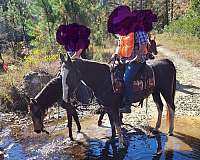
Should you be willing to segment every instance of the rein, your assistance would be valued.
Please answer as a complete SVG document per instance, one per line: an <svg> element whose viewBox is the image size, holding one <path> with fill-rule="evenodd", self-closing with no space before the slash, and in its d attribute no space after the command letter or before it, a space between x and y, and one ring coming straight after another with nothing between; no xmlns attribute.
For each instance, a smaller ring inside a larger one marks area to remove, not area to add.
<svg viewBox="0 0 200 160"><path fill-rule="evenodd" d="M60 113L59 115L60 110L59 109L59 104L57 108L58 109L58 113L57 111L58 115L57 122L53 130L51 131L50 132L45 129L44 124L42 130L40 130L48 135L52 134L54 132L58 125L59 121L59 117Z"/></svg>

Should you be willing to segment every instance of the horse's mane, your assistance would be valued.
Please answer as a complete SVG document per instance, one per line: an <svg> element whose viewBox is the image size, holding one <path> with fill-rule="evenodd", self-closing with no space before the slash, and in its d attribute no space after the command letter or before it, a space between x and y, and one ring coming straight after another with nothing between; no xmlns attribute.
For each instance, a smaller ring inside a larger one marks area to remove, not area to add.
<svg viewBox="0 0 200 160"><path fill-rule="evenodd" d="M58 77L56 77L49 81L43 88L35 97L34 99L35 99L40 106L47 108L54 104L56 102L60 99L62 98L62 81L60 76Z"/></svg>
<svg viewBox="0 0 200 160"><path fill-rule="evenodd" d="M83 62L87 63L91 63L99 65L104 65L109 66L108 63L95 61L96 60L91 60L79 58L74 58L76 59L72 59L72 62L76 62L85 63Z"/></svg>
<svg viewBox="0 0 200 160"><path fill-rule="evenodd" d="M72 62L76 64L78 64L82 66L87 65L88 68L86 69L94 69L98 68L98 70L102 70L103 72L107 72L109 71L110 73L110 68L109 64L108 64L104 62L98 62L93 60L83 59L73 59ZM93 68L90 68L91 67Z"/></svg>

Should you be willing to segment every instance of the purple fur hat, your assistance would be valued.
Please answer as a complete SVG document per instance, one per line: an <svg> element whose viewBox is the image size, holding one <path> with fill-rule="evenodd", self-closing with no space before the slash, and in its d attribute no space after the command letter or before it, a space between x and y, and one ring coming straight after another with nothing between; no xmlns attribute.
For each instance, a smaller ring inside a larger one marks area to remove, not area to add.
<svg viewBox="0 0 200 160"><path fill-rule="evenodd" d="M59 44L64 45L66 50L69 51L78 51L80 49L84 49L88 48L89 44L89 38L88 40L90 33L90 29L83 25L80 25L76 23L71 23L73 24L65 25L60 25L56 33L56 39Z"/></svg>
<svg viewBox="0 0 200 160"><path fill-rule="evenodd" d="M111 33L115 34L126 35L131 32L134 28L135 27L133 27L136 21L136 17L134 13L133 15L129 7L125 5L121 5L123 6L119 6L113 10L108 19L107 25L108 29L108 32ZM132 28L129 27L132 26Z"/></svg>
<svg viewBox="0 0 200 160"><path fill-rule="evenodd" d="M152 22L156 22L157 20L157 16L154 14L153 14L151 10L134 10L132 13L128 6L123 5L118 7L113 10L108 19L107 28L108 26L108 32L110 33L122 35L122 36L125 35L129 34L130 32L143 31L149 32L150 31L153 29Z"/></svg>
<svg viewBox="0 0 200 160"><path fill-rule="evenodd" d="M151 12L153 11L150 10L133 10L135 11L131 12L137 16L137 28L136 26L135 31L141 30L142 29L146 32L148 32L152 30L153 28L152 22L157 22L157 15Z"/></svg>

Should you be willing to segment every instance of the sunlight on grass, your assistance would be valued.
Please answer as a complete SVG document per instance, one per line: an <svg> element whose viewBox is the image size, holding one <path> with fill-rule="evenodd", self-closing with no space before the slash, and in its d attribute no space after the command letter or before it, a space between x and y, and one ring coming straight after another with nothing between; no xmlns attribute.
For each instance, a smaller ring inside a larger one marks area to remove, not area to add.
<svg viewBox="0 0 200 160"><path fill-rule="evenodd" d="M157 40L157 44L159 45L163 45L168 48L173 49L171 50L177 51L177 53L182 55L189 60L195 64L195 65L200 66L200 39L196 37L188 35L181 35L166 33L162 33L164 34L159 34L156 36Z"/></svg>

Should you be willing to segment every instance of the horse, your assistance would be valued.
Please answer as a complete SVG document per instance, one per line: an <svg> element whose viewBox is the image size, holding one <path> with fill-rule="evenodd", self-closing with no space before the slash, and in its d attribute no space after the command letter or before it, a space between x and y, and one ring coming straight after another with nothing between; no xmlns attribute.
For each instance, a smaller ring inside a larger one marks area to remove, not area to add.
<svg viewBox="0 0 200 160"><path fill-rule="evenodd" d="M123 146L123 136L121 130L121 125L119 113L119 108L122 102L123 94L115 94L113 91L111 76L110 68L108 64L104 63L94 62L96 61L77 59L73 60L68 56L68 60L65 60L64 55L60 54L62 63L61 69L63 92L63 101L68 102L70 95L69 93L73 92L76 88L76 87L80 80L83 80L93 91L99 103L104 106L108 115L110 121L112 132L112 139L116 134L115 127L117 128L119 140L119 144ZM152 62L151 66L154 72L155 78L155 86L153 92L151 93L155 102L157 106L158 112L158 117L155 129L157 130L160 129L163 106L163 104L161 100L160 93L162 94L168 106L170 119L169 135L173 135L174 125L174 115L175 109L174 100L176 85L176 70L174 65L171 61L167 59L159 60Z"/></svg>
<svg viewBox="0 0 200 160"><path fill-rule="evenodd" d="M158 54L157 48L157 44L155 40L155 36L152 40L150 35L149 38L149 42L147 46L148 54L147 52L146 58L149 59L155 59L155 56L153 56ZM98 121L97 125L100 126L102 125L102 120L106 112L103 110L102 109L98 120ZM121 123L123 123L122 119L123 117L122 113L120 113L120 117Z"/></svg>
<svg viewBox="0 0 200 160"><path fill-rule="evenodd" d="M112 135L111 138L114 139L116 135L116 131L117 130L118 134L120 147L124 147L123 134L122 136L121 126L119 118L119 106L121 102L122 98L122 96L120 95L116 95L113 91L109 65L105 63L99 63L94 61L88 60L78 59L72 60L68 55L68 59L66 61L63 54L60 54L60 58L62 63L61 68L62 81L63 91L63 99L66 103L69 102L69 98L76 89L81 80L83 80L86 84L88 86L92 89L95 97L96 97L97 101L99 104L104 106L108 115L110 122L112 131Z"/></svg>
<svg viewBox="0 0 200 160"><path fill-rule="evenodd" d="M176 70L174 64L170 60L166 59L161 59L163 60L157 60L146 62L150 64L146 65L152 67L153 70L155 75L155 85L152 90L151 89L148 93L146 90L147 97L151 94L152 94L154 102L156 103L158 114L156 126L154 132L157 133L159 128L160 128L163 108L163 104L160 95L161 93L164 98L167 104L169 113L170 113L170 122L169 135L173 135L174 125L174 116L175 108L174 101L176 86ZM124 65L119 62L118 66L116 66L113 70L113 74L119 74L114 76L120 77L120 79L123 79L124 67ZM103 117L106 112L103 110L100 115L99 118L98 122L98 126L101 126ZM121 123L123 123L122 120L123 116L121 112ZM142 100L146 97L139 97L140 100ZM138 100L134 101L138 103ZM140 74L142 73L137 73Z"/></svg>
<svg viewBox="0 0 200 160"><path fill-rule="evenodd" d="M62 98L63 93L62 92L62 80L61 76L57 76L48 82L44 87L35 97L30 99L29 108L31 115L35 132L37 133L44 132L48 132L44 130L43 122L45 115L45 111L50 107L56 102L58 102L63 99ZM79 133L81 129L81 126L79 120L78 115L75 108L73 107L71 103L66 103L63 101L61 101L61 104L62 108L66 109L67 114L68 124L69 136L71 140L73 140L72 129L72 116L75 120L77 127Z"/></svg>

